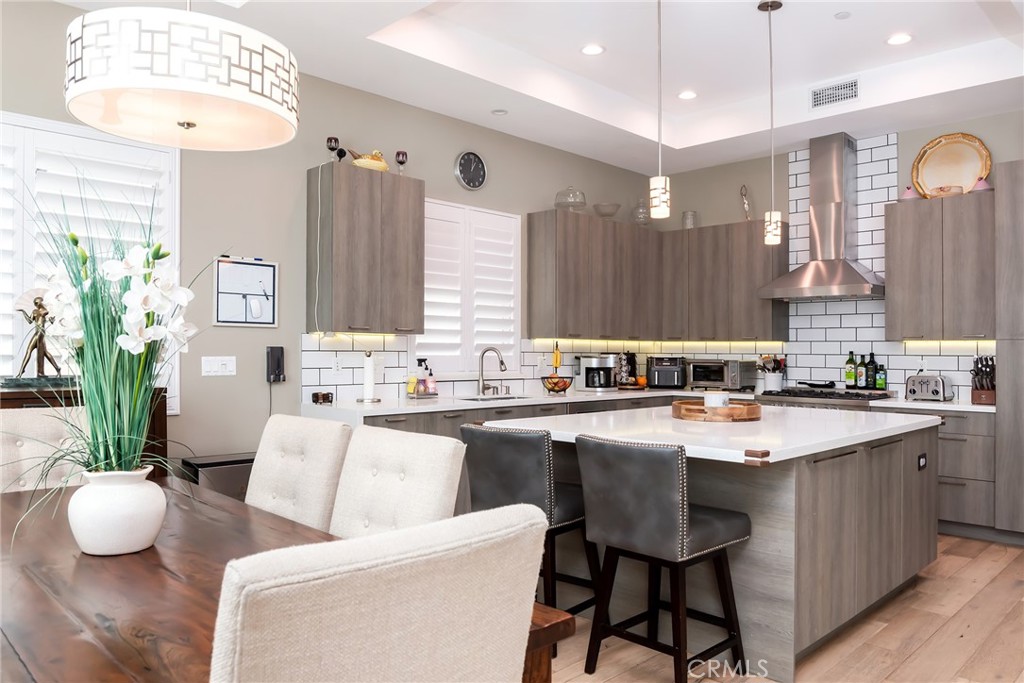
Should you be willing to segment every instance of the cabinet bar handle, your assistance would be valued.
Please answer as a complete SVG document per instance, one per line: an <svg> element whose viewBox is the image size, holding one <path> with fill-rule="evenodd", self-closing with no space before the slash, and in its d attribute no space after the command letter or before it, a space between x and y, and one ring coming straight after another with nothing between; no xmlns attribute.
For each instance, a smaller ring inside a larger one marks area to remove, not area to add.
<svg viewBox="0 0 1024 683"><path fill-rule="evenodd" d="M744 336L746 337L741 337L741 340L746 341L759 339L759 337L753 336Z"/></svg>
<svg viewBox="0 0 1024 683"><path fill-rule="evenodd" d="M683 337L679 336L668 336L664 338L667 340L674 340L681 341Z"/></svg>
<svg viewBox="0 0 1024 683"><path fill-rule="evenodd" d="M983 334L963 334L962 337L967 338L986 338L987 335Z"/></svg>
<svg viewBox="0 0 1024 683"><path fill-rule="evenodd" d="M365 331L369 331L371 327L367 326L359 326L349 325L346 327L350 330Z"/></svg>
<svg viewBox="0 0 1024 683"><path fill-rule="evenodd" d="M566 337L573 338L578 338L582 336L580 333L566 333Z"/></svg>
<svg viewBox="0 0 1024 683"><path fill-rule="evenodd" d="M443 414L444 419L445 418L450 419L462 417L464 416L464 413L447 413Z"/></svg>
<svg viewBox="0 0 1024 683"><path fill-rule="evenodd" d="M628 336L630 337L626 337L630 340L638 340L641 338L638 336Z"/></svg>
<svg viewBox="0 0 1024 683"><path fill-rule="evenodd" d="M548 407L543 407L539 409L539 412L552 412L557 408L554 406L546 406Z"/></svg>
<svg viewBox="0 0 1024 683"><path fill-rule="evenodd" d="M386 417L384 419L385 423L398 423L407 421L407 417Z"/></svg>
<svg viewBox="0 0 1024 683"><path fill-rule="evenodd" d="M508 408L504 409L497 409L496 408L495 413L499 415L508 414L512 412L512 409Z"/></svg>
<svg viewBox="0 0 1024 683"><path fill-rule="evenodd" d="M396 327L393 329L397 332L405 333L412 332L416 328L410 327Z"/></svg>
<svg viewBox="0 0 1024 683"><path fill-rule="evenodd" d="M966 487L968 482L945 481L939 478L938 484L941 485L955 486Z"/></svg>
<svg viewBox="0 0 1024 683"><path fill-rule="evenodd" d="M602 339L611 339L612 337L612 335L599 335L599 338Z"/></svg>
<svg viewBox="0 0 1024 683"><path fill-rule="evenodd" d="M965 436L950 436L940 435L937 439L942 440L954 441L965 442L969 439Z"/></svg>
<svg viewBox="0 0 1024 683"><path fill-rule="evenodd" d="M856 454L858 452L855 450L847 452L813 460L812 459L811 464L816 464Z"/></svg>
<svg viewBox="0 0 1024 683"><path fill-rule="evenodd" d="M872 450L889 446L895 444L902 442L900 439L895 440L872 446L869 448Z"/></svg>
<svg viewBox="0 0 1024 683"><path fill-rule="evenodd" d="M713 336L701 336L700 339L705 341L710 340L714 340L717 338Z"/></svg>
<svg viewBox="0 0 1024 683"><path fill-rule="evenodd" d="M923 339L925 335L905 335L904 334L903 339Z"/></svg>

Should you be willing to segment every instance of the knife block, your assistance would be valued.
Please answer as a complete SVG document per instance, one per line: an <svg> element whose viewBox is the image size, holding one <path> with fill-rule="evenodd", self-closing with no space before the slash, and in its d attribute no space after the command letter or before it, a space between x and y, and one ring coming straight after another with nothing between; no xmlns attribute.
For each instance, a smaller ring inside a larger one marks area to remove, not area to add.
<svg viewBox="0 0 1024 683"><path fill-rule="evenodd" d="M996 405L996 390L991 390L971 389L971 403L977 405Z"/></svg>

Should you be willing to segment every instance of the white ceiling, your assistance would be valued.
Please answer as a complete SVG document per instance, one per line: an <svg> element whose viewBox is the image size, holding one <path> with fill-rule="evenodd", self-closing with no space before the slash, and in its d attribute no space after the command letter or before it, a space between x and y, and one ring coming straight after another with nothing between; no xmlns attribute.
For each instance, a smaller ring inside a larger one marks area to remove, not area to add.
<svg viewBox="0 0 1024 683"><path fill-rule="evenodd" d="M215 2L193 2L193 10L222 16L267 32L293 49L302 72L645 174L656 172L657 149L656 4L650 0L583 1L311 2L252 0L237 10ZM783 8L772 15L775 50L776 145L780 150L804 145L809 137L844 130L857 137L1024 109L1024 0L968 1L785 0ZM664 166L666 174L761 156L769 151L769 111L767 14L756 9L757 1L665 1L663 7ZM807 89L854 77L860 78L860 99L810 112ZM909 32L915 39L903 47L886 45L887 36L896 31ZM592 41L606 47L604 55L584 57L579 48ZM86 9L138 2L72 2ZM676 96L683 89L695 89L699 97L685 102ZM505 117L491 115L493 109L509 110ZM849 12L848 20L835 19L838 12Z"/></svg>

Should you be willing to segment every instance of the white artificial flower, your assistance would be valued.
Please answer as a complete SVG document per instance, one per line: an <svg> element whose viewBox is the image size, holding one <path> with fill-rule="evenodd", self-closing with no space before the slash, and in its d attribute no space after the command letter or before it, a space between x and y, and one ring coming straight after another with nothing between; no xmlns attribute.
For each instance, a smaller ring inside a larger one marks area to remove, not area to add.
<svg viewBox="0 0 1024 683"><path fill-rule="evenodd" d="M194 324L186 322L182 315L176 315L168 324L166 328L167 337L174 342L174 348L170 351L185 353L188 351L188 340L191 336L195 335L198 329Z"/></svg>
<svg viewBox="0 0 1024 683"><path fill-rule="evenodd" d="M169 312L174 304L158 287L151 282L147 284L142 277L134 276L131 280L130 288L122 297L122 302L127 310L126 317L134 319L141 318L141 314L150 312L161 315Z"/></svg>
<svg viewBox="0 0 1024 683"><path fill-rule="evenodd" d="M150 271L145 266L149 251L143 246L137 245L131 248L123 260L112 259L104 262L100 267L100 271L107 280L116 281L129 276L140 276Z"/></svg>
<svg viewBox="0 0 1024 683"><path fill-rule="evenodd" d="M153 271L152 284L161 291L163 295L175 305L183 308L187 306L194 296L193 292L187 288L177 285L173 264L168 263L166 259L157 263Z"/></svg>
<svg viewBox="0 0 1024 683"><path fill-rule="evenodd" d="M134 355L139 355L144 351L148 343L165 338L167 333L166 327L159 325L146 326L145 318L131 318L126 315L123 320L123 326L126 333L118 336L115 341L119 346Z"/></svg>
<svg viewBox="0 0 1024 683"><path fill-rule="evenodd" d="M80 316L80 302L78 290L71 282L66 273L58 273L48 278L48 287L43 296L43 303L52 316L59 317L69 308L73 309L76 316Z"/></svg>
<svg viewBox="0 0 1024 683"><path fill-rule="evenodd" d="M47 330L47 336L62 337L69 349L78 348L84 345L84 333L83 324L78 310L68 306L60 314L54 317L54 321Z"/></svg>

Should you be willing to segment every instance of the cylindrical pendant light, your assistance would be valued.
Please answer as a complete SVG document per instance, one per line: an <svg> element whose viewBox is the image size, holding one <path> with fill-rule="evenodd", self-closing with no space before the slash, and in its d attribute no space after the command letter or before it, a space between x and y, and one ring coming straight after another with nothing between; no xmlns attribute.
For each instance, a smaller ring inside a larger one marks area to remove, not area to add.
<svg viewBox="0 0 1024 683"><path fill-rule="evenodd" d="M670 217L670 182L668 177L662 174L662 36L662 2L658 0L657 5L657 21L658 29L657 44L658 64L657 79L658 93L657 97L658 107L658 175L650 178L650 214L652 218L662 219Z"/></svg>
<svg viewBox="0 0 1024 683"><path fill-rule="evenodd" d="M119 7L90 12L73 20L67 29L65 99L68 112L87 125L115 135L144 142L196 150L235 151L264 149L288 142L295 136L298 124L298 69L294 55L281 43L264 34L237 23L195 12L155 7Z"/></svg>
<svg viewBox="0 0 1024 683"><path fill-rule="evenodd" d="M774 117L773 47L772 24L772 13L782 7L782 2L778 0L772 0L759 3L758 9L767 13L768 17L769 59L770 105L770 182L771 187L770 202L771 210L765 213L764 222L764 245L781 245L781 233L782 229L781 212L775 210L775 167Z"/></svg>

